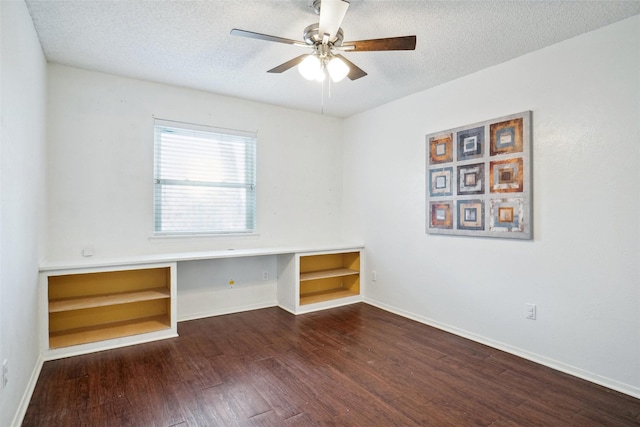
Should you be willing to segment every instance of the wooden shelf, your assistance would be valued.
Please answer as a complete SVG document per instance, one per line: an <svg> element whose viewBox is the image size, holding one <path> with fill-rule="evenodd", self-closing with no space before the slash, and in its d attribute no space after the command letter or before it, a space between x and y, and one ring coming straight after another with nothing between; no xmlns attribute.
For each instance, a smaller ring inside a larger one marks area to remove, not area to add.
<svg viewBox="0 0 640 427"><path fill-rule="evenodd" d="M86 271L68 274L55 274L47 276L49 349L55 349L150 333L175 328L175 302L172 297L175 293L174 286L173 265L125 269Z"/></svg>
<svg viewBox="0 0 640 427"><path fill-rule="evenodd" d="M51 348L58 348L99 341L141 334L163 330L171 327L169 316L168 315L137 319L103 325L80 328L58 332L50 333L49 342Z"/></svg>
<svg viewBox="0 0 640 427"><path fill-rule="evenodd" d="M299 276L297 284L299 291L299 297L298 306L302 306L329 301L355 297L360 296L360 251L340 252L320 254L300 255L299 260Z"/></svg>
<svg viewBox="0 0 640 427"><path fill-rule="evenodd" d="M300 274L300 282L304 281L315 280L334 277L340 277L354 275L358 275L359 271L346 268L339 268L335 269L309 272Z"/></svg>
<svg viewBox="0 0 640 427"><path fill-rule="evenodd" d="M137 291L123 292L111 294L107 294L92 296L51 300L49 303L49 312L51 313L91 308L143 301L159 299L166 299L170 298L170 291L166 288L156 288Z"/></svg>
<svg viewBox="0 0 640 427"><path fill-rule="evenodd" d="M350 297L359 295L359 293L348 289L339 288L304 294L300 295L300 305L313 304L313 303L322 302L330 300Z"/></svg>

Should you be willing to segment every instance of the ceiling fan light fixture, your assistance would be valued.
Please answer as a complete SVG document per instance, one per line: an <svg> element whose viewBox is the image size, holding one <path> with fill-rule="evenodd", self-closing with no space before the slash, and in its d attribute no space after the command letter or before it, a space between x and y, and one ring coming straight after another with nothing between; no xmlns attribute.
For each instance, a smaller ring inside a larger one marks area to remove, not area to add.
<svg viewBox="0 0 640 427"><path fill-rule="evenodd" d="M309 25L304 29L303 36L304 42L235 28L230 31L232 35L304 47L313 48L314 53L306 55L300 55L267 71L269 73L282 73L296 66L303 77L309 80L324 81L328 73L333 82L338 82L347 77L352 81L365 77L367 73L341 55L332 51L386 51L415 50L416 42L416 35L362 40L344 42L344 33L341 26L350 3L349 0L313 0L313 8L320 16L319 22Z"/></svg>
<svg viewBox="0 0 640 427"><path fill-rule="evenodd" d="M318 79L322 73L323 76L321 63L319 58L314 54L309 54L298 66L298 70L305 79L310 80Z"/></svg>
<svg viewBox="0 0 640 427"><path fill-rule="evenodd" d="M327 69L330 76L333 82L338 82L342 80L347 76L350 71L350 69L348 65L338 57L334 57L327 63Z"/></svg>

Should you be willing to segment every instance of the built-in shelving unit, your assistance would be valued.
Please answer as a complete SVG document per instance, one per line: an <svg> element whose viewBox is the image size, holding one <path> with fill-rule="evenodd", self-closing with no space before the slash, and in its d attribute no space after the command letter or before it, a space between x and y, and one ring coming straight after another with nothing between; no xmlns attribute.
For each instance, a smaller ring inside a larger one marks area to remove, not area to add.
<svg viewBox="0 0 640 427"><path fill-rule="evenodd" d="M320 251L301 251L294 253L284 253L279 255L277 260L278 268L278 291L277 300L280 307L294 314L301 314L363 301L361 280L362 262L362 246L344 246L344 247Z"/></svg>
<svg viewBox="0 0 640 427"><path fill-rule="evenodd" d="M360 295L360 252L355 252L305 255L300 255L299 298L299 306Z"/></svg>
<svg viewBox="0 0 640 427"><path fill-rule="evenodd" d="M275 256L277 267L277 305L291 313L298 314L362 301L360 278L362 245L338 245L315 247L281 247L158 254L105 259L87 257L68 261L44 262L40 267L40 319L42 330L40 341L44 359L49 360L177 336L178 299L177 266L182 262L205 261L216 259Z"/></svg>
<svg viewBox="0 0 640 427"><path fill-rule="evenodd" d="M51 274L46 277L46 285L48 310L48 349L57 349L173 329L173 320L172 265L158 267L150 267L88 272L72 272L65 274Z"/></svg>

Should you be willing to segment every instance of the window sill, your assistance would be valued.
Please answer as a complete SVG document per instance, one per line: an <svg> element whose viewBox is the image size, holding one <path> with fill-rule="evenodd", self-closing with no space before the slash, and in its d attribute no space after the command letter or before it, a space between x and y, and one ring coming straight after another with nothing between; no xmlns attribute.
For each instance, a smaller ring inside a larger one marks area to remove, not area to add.
<svg viewBox="0 0 640 427"><path fill-rule="evenodd" d="M149 240L181 239L187 239L216 238L231 238L235 239L252 238L259 237L261 234L254 232L250 233L235 233L213 234L203 234L199 233L187 234L156 234L149 236Z"/></svg>

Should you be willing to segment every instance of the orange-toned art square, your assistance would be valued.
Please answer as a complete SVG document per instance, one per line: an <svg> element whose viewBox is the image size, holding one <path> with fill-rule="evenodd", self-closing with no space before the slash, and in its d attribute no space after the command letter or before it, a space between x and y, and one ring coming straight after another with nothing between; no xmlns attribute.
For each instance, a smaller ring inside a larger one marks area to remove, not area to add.
<svg viewBox="0 0 640 427"><path fill-rule="evenodd" d="M430 155L430 164L436 164L450 162L453 160L453 146L452 144L453 138L452 134L441 135L443 136L434 137L429 139Z"/></svg>
<svg viewBox="0 0 640 427"><path fill-rule="evenodd" d="M490 125L490 155L492 156L496 155L523 152L523 118L519 118Z"/></svg>
<svg viewBox="0 0 640 427"><path fill-rule="evenodd" d="M431 203L431 211L430 215L432 228L452 228L453 224L452 202L446 202L444 203Z"/></svg>
<svg viewBox="0 0 640 427"><path fill-rule="evenodd" d="M517 158L490 162L490 191L493 193L498 193L523 192L523 159L519 157Z"/></svg>

